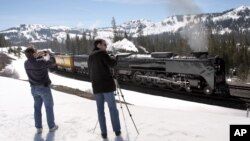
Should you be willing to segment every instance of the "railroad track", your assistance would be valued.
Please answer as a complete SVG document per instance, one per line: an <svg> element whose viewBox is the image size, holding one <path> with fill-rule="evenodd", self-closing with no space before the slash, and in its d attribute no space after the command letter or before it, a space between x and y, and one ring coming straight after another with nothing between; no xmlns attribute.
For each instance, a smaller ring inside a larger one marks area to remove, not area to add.
<svg viewBox="0 0 250 141"><path fill-rule="evenodd" d="M122 87L129 90L129 87L134 87L139 90L139 91L147 94L151 94L165 97L174 98L178 99L191 101L195 102L208 104L222 106L231 108L244 109L246 108L246 105L250 103L250 97L244 97L232 95L224 96L220 95L216 95L216 94L208 96L209 95L205 95L201 92L197 91L189 92L184 91L179 91L168 89L159 88L155 87L147 87L139 85L136 86L132 83L127 84L126 82L126 84L122 84Z"/></svg>
<svg viewBox="0 0 250 141"><path fill-rule="evenodd" d="M249 91L249 95L250 93L250 86L246 86L234 85L229 85L229 88L232 89L236 89L245 90Z"/></svg>

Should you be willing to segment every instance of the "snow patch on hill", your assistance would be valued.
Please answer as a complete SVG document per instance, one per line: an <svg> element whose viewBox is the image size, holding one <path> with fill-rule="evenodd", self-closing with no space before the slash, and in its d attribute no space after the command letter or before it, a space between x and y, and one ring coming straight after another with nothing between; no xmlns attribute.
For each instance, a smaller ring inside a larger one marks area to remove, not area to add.
<svg viewBox="0 0 250 141"><path fill-rule="evenodd" d="M64 30L62 31L70 30L72 28L65 26L60 25L58 26L51 26L48 28L55 30Z"/></svg>

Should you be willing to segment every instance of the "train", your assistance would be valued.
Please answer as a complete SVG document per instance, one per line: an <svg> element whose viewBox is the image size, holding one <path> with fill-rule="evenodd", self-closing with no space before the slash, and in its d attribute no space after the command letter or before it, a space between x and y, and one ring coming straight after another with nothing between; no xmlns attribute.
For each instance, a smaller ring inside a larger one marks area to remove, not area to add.
<svg viewBox="0 0 250 141"><path fill-rule="evenodd" d="M225 63L223 59L217 56L209 56L207 52L194 52L187 56L181 56L171 52L153 52L149 54L135 54L127 53L117 54L117 66L113 70L114 73L118 81L133 83L136 85L141 85L149 87L156 87L170 89L178 91L184 90L187 92L199 91L207 95L219 94L220 95L229 95L229 90L228 86L226 82L225 71ZM88 55L68 55L56 54L52 56L55 58L56 65L56 69L87 75L89 71L87 62L88 58Z"/></svg>

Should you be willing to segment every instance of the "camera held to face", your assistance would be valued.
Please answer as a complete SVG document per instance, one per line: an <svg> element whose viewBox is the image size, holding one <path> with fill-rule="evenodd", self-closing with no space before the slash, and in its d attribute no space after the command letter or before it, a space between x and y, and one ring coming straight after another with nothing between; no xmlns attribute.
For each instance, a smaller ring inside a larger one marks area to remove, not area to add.
<svg viewBox="0 0 250 141"><path fill-rule="evenodd" d="M35 53L34 56L36 58L40 58L46 56L47 56L48 52L46 51L39 51Z"/></svg>

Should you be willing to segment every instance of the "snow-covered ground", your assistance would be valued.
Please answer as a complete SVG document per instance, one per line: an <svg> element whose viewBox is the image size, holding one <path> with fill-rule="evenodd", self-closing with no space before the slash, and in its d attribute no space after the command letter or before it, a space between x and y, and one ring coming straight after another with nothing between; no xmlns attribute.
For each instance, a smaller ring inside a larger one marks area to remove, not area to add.
<svg viewBox="0 0 250 141"><path fill-rule="evenodd" d="M247 111L232 109L185 101L162 97L154 96L126 90L122 90L127 101L134 105L129 107L140 132L138 137L126 110L125 112L125 122L123 119L122 113L119 108L122 127L122 138L116 138L112 132L108 111L106 111L107 121L109 133L109 141L136 141L163 141L167 140L172 141L209 141L214 140L225 141L229 141L229 124L250 124L250 119L245 117ZM52 90L54 96L56 121L59 126L59 130L54 133L49 133L46 124L46 119L44 115L43 120L45 129L42 135L36 135L35 132L33 117L33 100L30 91L30 87L28 82L8 78L0 77L1 92L0 97L0 141L26 141L30 140L39 141L78 141L82 140L91 141L101 140L99 127L98 126L94 134L91 130L94 128L97 118L95 101L89 100ZM50 73L53 84L62 85L86 91L91 90L91 83L67 78ZM20 60L14 56L10 56L16 59L9 67L18 72L20 79L27 80L27 77L23 67L25 59L22 55Z"/></svg>
<svg viewBox="0 0 250 141"><path fill-rule="evenodd" d="M92 141L101 140L99 135L100 131L98 126L94 134L92 131L95 125L97 118L95 101L88 100L78 97L55 91L52 91L55 103L55 111L56 121L59 126L59 130L54 133L49 133L47 128L45 116L43 117L44 133L38 136L35 132L33 116L33 100L30 92L30 88L28 82L8 78L0 77L1 92L0 99L0 141L26 141L30 140L39 141L81 141L79 140ZM210 141L212 140L229 141L229 124L249 124L249 118L245 118L245 111L235 110L213 106L206 106L208 110L204 109L205 110L199 109L205 105L192 103L194 108L179 106L189 102L182 101L169 103L173 106L158 108L153 108L141 106L129 106L134 118L140 132L138 137L127 112L125 110L125 122L119 108L122 127L122 138L116 138L112 132L109 115L106 113L108 127L109 141L124 141L154 141L152 140L163 141L167 140L176 141L193 141L197 140L202 141ZM173 108L174 107L179 107L179 109Z"/></svg>

